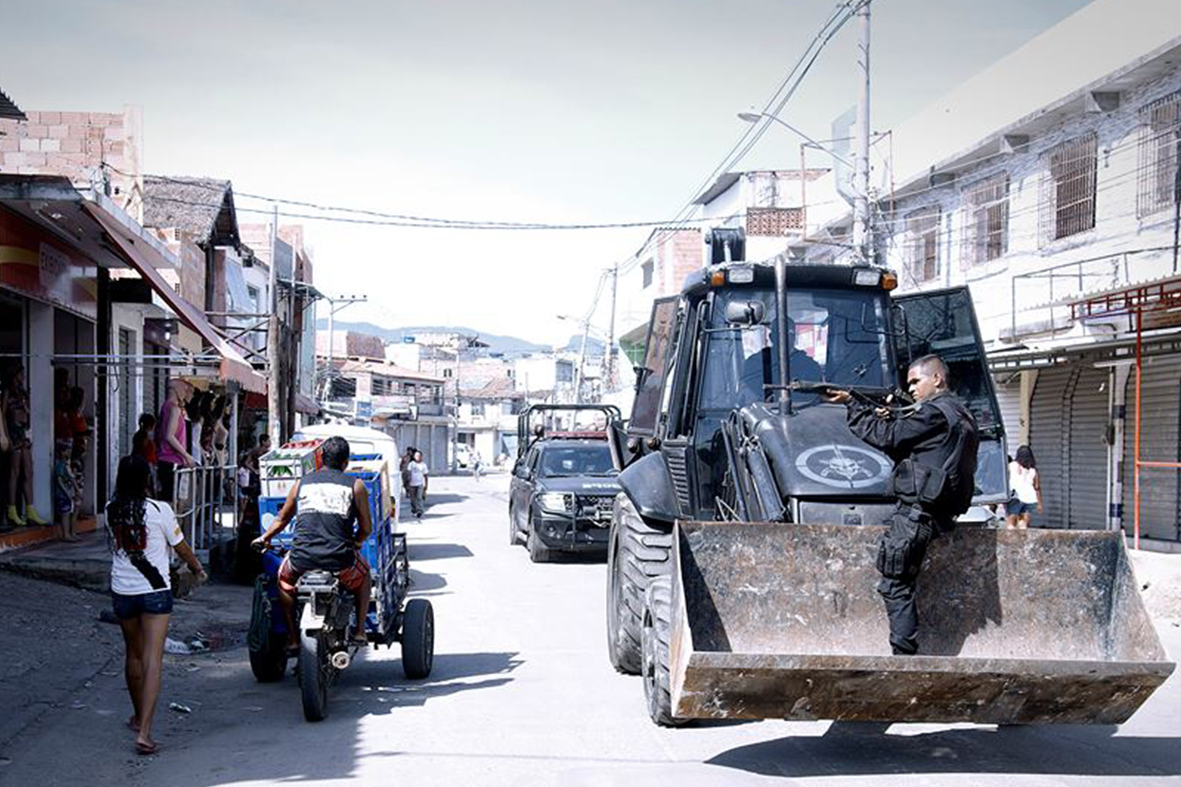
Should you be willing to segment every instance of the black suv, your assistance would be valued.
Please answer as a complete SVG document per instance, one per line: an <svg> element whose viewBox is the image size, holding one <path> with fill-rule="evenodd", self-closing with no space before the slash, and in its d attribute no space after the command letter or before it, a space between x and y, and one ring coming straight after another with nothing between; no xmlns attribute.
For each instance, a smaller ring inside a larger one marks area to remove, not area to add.
<svg viewBox="0 0 1181 787"><path fill-rule="evenodd" d="M509 500L510 544L516 544L524 540L533 562L546 562L554 551L577 553L606 553L614 500L620 489L607 439L570 436L537 440L521 457L514 468Z"/></svg>

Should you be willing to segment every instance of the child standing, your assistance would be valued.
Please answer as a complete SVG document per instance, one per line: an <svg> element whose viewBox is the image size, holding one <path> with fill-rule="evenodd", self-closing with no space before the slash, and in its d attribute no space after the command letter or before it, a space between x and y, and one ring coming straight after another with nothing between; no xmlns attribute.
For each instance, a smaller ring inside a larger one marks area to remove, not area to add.
<svg viewBox="0 0 1181 787"><path fill-rule="evenodd" d="M57 440L55 446L55 460L53 478L53 498L55 517L61 529L63 540L71 542L79 540L75 532L76 502L78 491L71 464L71 455L73 448L73 440Z"/></svg>

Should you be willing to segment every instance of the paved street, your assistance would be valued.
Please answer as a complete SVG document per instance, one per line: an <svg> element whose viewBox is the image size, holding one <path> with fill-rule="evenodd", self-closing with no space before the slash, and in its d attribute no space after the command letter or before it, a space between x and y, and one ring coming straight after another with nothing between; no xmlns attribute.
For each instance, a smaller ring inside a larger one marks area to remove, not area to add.
<svg viewBox="0 0 1181 787"><path fill-rule="evenodd" d="M130 734L120 724L127 711L117 662L91 664L91 679L72 675L78 689L14 739L1 754L0 783L18 785L84 783L191 787L299 782L319 784L495 785L786 784L824 779L841 783L1024 784L1090 784L1175 782L1181 773L1181 704L1175 676L1123 729L1066 728L997 730L991 727L898 725L885 734L830 728L829 723L721 723L668 731L655 728L645 714L638 679L616 675L607 662L603 640L604 565L595 563L532 566L524 549L507 546L506 475L475 481L469 478L434 478L430 509L422 523L409 523L416 596L430 598L436 609L437 642L434 674L422 683L403 680L397 650L370 653L347 671L331 696L330 719L317 725L303 722L295 681L260 686L251 678L242 646L199 656L170 656L159 713L163 753L148 759L133 757ZM248 612L248 590L214 587L199 592L219 594L217 603L238 605L224 614L240 623ZM1163 633L1172 654L1181 650L1181 630L1170 625ZM187 715L168 710L170 701L191 707ZM185 627L186 605L181 605L175 628Z"/></svg>

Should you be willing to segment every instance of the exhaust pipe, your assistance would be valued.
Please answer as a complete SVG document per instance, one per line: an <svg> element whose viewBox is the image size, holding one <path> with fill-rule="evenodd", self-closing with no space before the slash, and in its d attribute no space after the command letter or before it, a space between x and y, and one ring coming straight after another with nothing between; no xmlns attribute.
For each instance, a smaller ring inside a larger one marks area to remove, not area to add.
<svg viewBox="0 0 1181 787"><path fill-rule="evenodd" d="M339 651L332 654L331 659L331 663L334 668L338 670L344 670L349 666L351 659L349 653L346 651Z"/></svg>

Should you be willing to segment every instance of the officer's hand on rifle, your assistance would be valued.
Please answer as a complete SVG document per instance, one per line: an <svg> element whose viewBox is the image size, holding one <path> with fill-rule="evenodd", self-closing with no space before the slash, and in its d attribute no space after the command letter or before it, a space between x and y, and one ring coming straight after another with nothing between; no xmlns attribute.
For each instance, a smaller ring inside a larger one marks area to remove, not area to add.
<svg viewBox="0 0 1181 787"><path fill-rule="evenodd" d="M846 404L851 400L852 396L849 391L841 389L829 389L823 393L823 399L827 402L837 404Z"/></svg>

